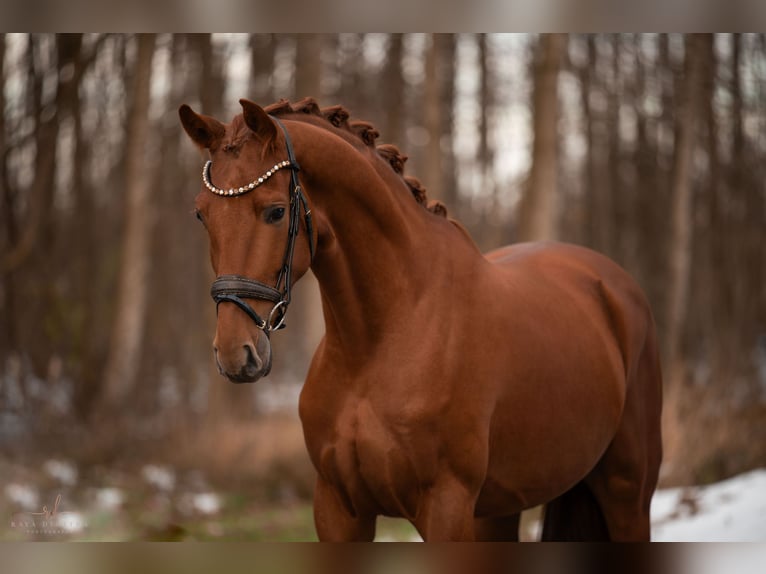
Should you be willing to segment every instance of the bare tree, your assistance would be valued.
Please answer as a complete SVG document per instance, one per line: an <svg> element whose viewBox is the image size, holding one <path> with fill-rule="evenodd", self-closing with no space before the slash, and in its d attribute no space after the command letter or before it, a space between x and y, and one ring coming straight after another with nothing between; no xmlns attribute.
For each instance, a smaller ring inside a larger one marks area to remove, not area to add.
<svg viewBox="0 0 766 574"><path fill-rule="evenodd" d="M210 115L215 115L220 113L222 109L222 101L224 90L224 81L223 66L219 56L214 49L212 34L189 34L187 38L192 50L197 56L199 65L197 93L200 99L202 113Z"/></svg>
<svg viewBox="0 0 766 574"><path fill-rule="evenodd" d="M0 213L2 213L2 224L3 230L0 239L0 245L4 251L16 242L15 219L13 215L13 201L8 178L7 161L6 126L5 114L6 106L5 90L0 88ZM2 280L2 300L1 307L5 318L0 336L0 343L3 350L10 349L16 343L16 339L12 311L14 304L13 286L10 274L3 272L0 276ZM0 78L6 79L5 60L6 35L0 36Z"/></svg>
<svg viewBox="0 0 766 574"><path fill-rule="evenodd" d="M606 135L606 145L603 156L605 175L603 185L597 187L597 215L601 229L599 249L619 261L625 260L623 248L626 236L630 234L630 227L623 225L624 206L627 202L626 196L629 189L621 183L620 171L622 136L620 132L620 106L623 95L620 83L621 76L620 55L621 46L619 34L611 34L608 39L611 50L611 66L610 81L611 87L608 92L605 129Z"/></svg>
<svg viewBox="0 0 766 574"><path fill-rule="evenodd" d="M33 129L12 143L5 143L2 157L3 219L7 244L0 256L0 274L3 278L5 334L11 349L21 352L27 333L33 330L30 323L44 320L49 309L49 295L54 269L46 257L53 243L55 218L53 206L56 186L56 174L59 163L58 143L62 113L71 99L73 82L61 79L55 71L57 67L69 64L79 56L79 46L72 49L65 36L55 37L33 34L27 36L27 46L22 60L26 70L25 105L28 123ZM27 308L24 315L20 315L17 297L22 291L26 273L32 273L33 263L37 264L36 277L37 293L41 295L33 308ZM20 170L14 167L10 154L15 147L31 151L31 159L25 159L23 154L17 154L20 165L34 174L29 184L21 184L19 176ZM24 349L24 353L40 371L44 369L51 356L42 345ZM9 128L5 128L3 137L7 136Z"/></svg>
<svg viewBox="0 0 766 574"><path fill-rule="evenodd" d="M48 102L43 102L43 77L48 70L37 71L36 64L40 52L46 50L45 39L32 34L29 39L28 60L28 71L33 94L29 105L33 106L32 116L37 123L35 130L35 162L34 171L35 175L28 192L28 211L27 220L21 228L16 242L4 255L0 263L0 272L6 273L18 268L32 253L41 235L45 223L49 217L54 186L54 179L56 167L56 147L59 131L58 103L63 96L61 85L57 82L56 100L53 104L54 113L43 117L43 108Z"/></svg>
<svg viewBox="0 0 766 574"><path fill-rule="evenodd" d="M678 383L682 331L685 317L686 305L688 301L693 229L692 212L692 194L693 174L692 157L696 142L696 133L701 111L701 75L706 43L712 42L712 35L693 34L686 37L682 103L678 110L677 129L677 139L675 143L672 190L671 225L671 236L669 248L669 294L666 323L668 350L667 363L671 377L671 384Z"/></svg>
<svg viewBox="0 0 766 574"><path fill-rule="evenodd" d="M586 150L584 176L584 184L587 201L586 224L586 238L588 245L598 250L604 247L607 242L604 236L607 229L607 220L600 211L604 208L599 199L604 193L600 191L604 183L599 179L598 158L600 154L596 148L596 119L591 104L591 98L594 86L597 81L596 75L597 62L596 39L594 35L588 35L581 40L586 43L587 59L578 71L580 85L581 105L584 123Z"/></svg>
<svg viewBox="0 0 766 574"><path fill-rule="evenodd" d="M488 42L487 34L477 34L479 74L479 97L480 107L479 130L479 144L477 152L477 159L482 175L482 185L486 188L494 185L493 179L490 175L494 161L494 151L490 141L490 133L491 115L494 104L494 93L495 85L491 61L491 51Z"/></svg>
<svg viewBox="0 0 766 574"><path fill-rule="evenodd" d="M337 95L339 102L343 104L351 111L352 115L358 118L366 118L367 106L367 76L364 72L365 68L363 54L365 34L346 34L339 37L337 58L341 63L338 69L339 76L339 86Z"/></svg>
<svg viewBox="0 0 766 574"><path fill-rule="evenodd" d="M151 34L139 34L136 39L137 47L131 109L127 120L125 224L123 235L120 269L116 300L116 315L111 333L109 354L105 371L102 398L105 407L111 410L120 406L134 388L139 363L147 300L147 278L150 262L149 244L152 225L146 153L147 142L149 138L149 115L152 62L155 49L155 36Z"/></svg>
<svg viewBox="0 0 766 574"><path fill-rule="evenodd" d="M295 68L295 76L294 97L299 99L309 96L313 97L321 101L321 76L323 35L303 33L296 36Z"/></svg>
<svg viewBox="0 0 766 574"><path fill-rule="evenodd" d="M424 126L428 133L429 137L425 152L425 164L423 179L430 196L441 199L450 207L455 208L457 201L454 168L452 157L452 125L454 98L454 72L455 38L450 34L431 34L431 42L426 53L423 101Z"/></svg>
<svg viewBox="0 0 766 574"><path fill-rule="evenodd" d="M425 128L429 135L428 145L426 151L425 167L423 177L432 197L437 197L443 187L442 182L442 164L440 140L441 130L441 120L440 116L441 104L439 89L438 66L438 34L432 34L430 45L427 49L425 63L425 71L423 93L423 107Z"/></svg>
<svg viewBox="0 0 766 574"><path fill-rule="evenodd" d="M73 142L71 160L73 168L71 186L76 208L76 217L66 221L66 225L61 233L70 239L76 255L71 263L75 277L73 281L76 293L73 298L82 311L79 337L73 337L77 342L71 352L75 366L74 393L73 399L75 412L82 420L86 419L93 400L98 393L99 372L93 365L96 361L93 344L95 319L92 303L96 298L97 287L92 279L96 274L98 262L94 230L95 224L95 213L92 189L88 182L87 171L87 161L90 145L83 128L83 106L80 100L80 90L86 71L96 58L106 36L101 36L86 50L83 46L83 36L79 34L58 35L61 53L66 55L59 65L60 69L67 65L72 65L72 72L67 91L65 110L71 119ZM76 332L79 328L73 325L72 329Z"/></svg>
<svg viewBox="0 0 766 574"><path fill-rule="evenodd" d="M388 48L382 78L382 84L385 88L382 95L386 122L382 131L385 140L399 145L403 143L403 132L405 108L404 104L405 100L404 95L405 88L402 70L403 46L403 35L399 33L389 34L388 41Z"/></svg>
<svg viewBox="0 0 766 574"><path fill-rule="evenodd" d="M520 207L518 240L538 240L551 239L556 238L558 153L558 75L567 40L565 35L557 34L544 34L540 38L537 48L533 76L533 123L534 139L531 171L527 188Z"/></svg>
<svg viewBox="0 0 766 574"><path fill-rule="evenodd" d="M272 76L275 63L275 56L277 39L275 34L252 34L250 38L251 58L251 67L248 98L263 104L271 102L275 99Z"/></svg>

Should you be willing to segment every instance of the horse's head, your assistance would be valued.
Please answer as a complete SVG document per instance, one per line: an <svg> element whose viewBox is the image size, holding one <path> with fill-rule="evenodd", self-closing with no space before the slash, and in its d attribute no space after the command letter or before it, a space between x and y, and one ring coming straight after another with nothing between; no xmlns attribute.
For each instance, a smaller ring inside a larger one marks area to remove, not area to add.
<svg viewBox="0 0 766 574"><path fill-rule="evenodd" d="M246 100L240 100L244 112L229 124L195 113L188 105L181 106L179 113L185 131L197 145L209 151L210 159L203 171L202 190L196 199L196 213L209 233L211 262L217 277L211 291L218 308L217 328L214 343L214 353L220 372L233 382L253 382L270 372L272 358L269 337L271 332L282 327L292 285L309 268L313 253L314 237L308 205L297 178L297 165L287 133L262 108ZM302 233L307 237L297 240Z"/></svg>

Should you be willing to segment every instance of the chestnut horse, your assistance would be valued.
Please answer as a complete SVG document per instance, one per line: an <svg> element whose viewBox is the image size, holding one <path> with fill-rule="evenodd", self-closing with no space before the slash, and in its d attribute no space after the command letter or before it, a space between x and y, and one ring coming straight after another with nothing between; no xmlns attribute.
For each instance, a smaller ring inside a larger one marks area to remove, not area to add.
<svg viewBox="0 0 766 574"><path fill-rule="evenodd" d="M209 234L212 265L218 277L211 291L219 309L213 350L221 373L234 382L255 382L271 369L270 333L283 325L292 286L310 267L319 282L326 332L313 358L301 395L299 408L307 449L318 474L314 497L314 517L319 540L373 540L377 515L408 518L425 540L516 540L521 510L546 504L542 539L643 541L650 538L650 507L661 459L661 377L655 328L647 299L632 278L608 258L584 248L560 243L516 244L483 255L461 226L446 217L443 205L428 202L417 179L402 176L404 158L393 145L375 147L376 130L368 123L351 121L342 106L320 110L313 98L293 104L283 101L265 108L241 99L242 112L227 125L182 105L178 113L189 137L209 153L195 207Z"/></svg>

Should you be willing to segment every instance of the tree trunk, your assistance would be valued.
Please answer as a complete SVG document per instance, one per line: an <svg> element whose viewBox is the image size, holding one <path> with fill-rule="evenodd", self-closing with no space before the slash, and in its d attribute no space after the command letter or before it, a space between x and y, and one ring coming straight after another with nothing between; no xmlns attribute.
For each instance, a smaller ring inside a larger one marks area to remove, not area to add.
<svg viewBox="0 0 766 574"><path fill-rule="evenodd" d="M645 103L651 96L652 78L646 78L653 71L645 63L646 56L642 44L642 38L639 34L634 45L635 54L636 78L633 96L633 108L636 115L636 141L632 155L632 160L635 172L635 190L633 200L633 225L637 246L632 256L633 274L647 294L654 309L658 303L657 293L664 289L664 277L656 271L661 268L664 257L664 243L660 232L666 227L665 214L662 203L666 191L660 184L661 179L658 168L657 129L657 120L647 113Z"/></svg>
<svg viewBox="0 0 766 574"><path fill-rule="evenodd" d="M207 115L216 116L222 112L222 100L224 89L221 63L214 50L212 39L212 34L190 34L188 38L193 49L198 54L200 67L198 89L201 105L201 111Z"/></svg>
<svg viewBox="0 0 766 574"><path fill-rule="evenodd" d="M323 35L303 33L296 35L295 75L294 98L299 100L305 97L313 97L321 102L321 76Z"/></svg>
<svg viewBox="0 0 766 574"><path fill-rule="evenodd" d="M195 420L192 399L209 386L199 374L208 372L214 363L210 349L210 340L215 327L215 306L208 297L210 265L207 255L207 238L203 227L188 214L193 191L199 184L198 176L187 169L185 141L179 137L179 125L175 122L165 124L155 131L155 137L161 138L156 160L163 166L152 175L152 189L163 190L152 195L152 209L161 223L153 230L151 239L152 271L147 281L151 296L147 304L147 317L143 344L144 354L139 379L149 378L158 383L144 386L140 394L141 406L152 412L161 412L166 431L177 430L183 422L191 426ZM174 35L171 40L167 79L170 85L165 99L153 102L153 106L164 106L171 111L181 102L189 101L196 96L197 78L188 71L197 54L190 53L188 39L182 35Z"/></svg>
<svg viewBox="0 0 766 574"><path fill-rule="evenodd" d="M558 132L558 75L567 39L563 34L543 34L540 39L537 50L533 81L533 121L534 139L531 170L527 190L520 206L518 239L524 241L554 239L557 235L557 216Z"/></svg>
<svg viewBox="0 0 766 574"><path fill-rule="evenodd" d="M149 249L152 225L148 168L145 153L149 136L149 115L152 63L155 47L155 36L151 34L139 34L136 40L138 47L135 68L131 108L127 120L126 153L126 184L125 223L121 252L121 260L116 299L116 312L110 342L110 347L105 371L102 401L108 410L118 409L134 388L140 360L141 342L143 338L148 291L147 286L150 261Z"/></svg>
<svg viewBox="0 0 766 574"><path fill-rule="evenodd" d="M492 139L493 116L496 97L497 84L492 51L486 33L479 33L475 39L478 51L478 62L479 86L478 91L479 107L478 144L475 161L479 176L478 185L492 199L477 215L478 223L471 228L472 235L482 248L495 247L506 243L513 238L508 225L496 216L501 205L503 196L508 190L498 188L495 176L495 156ZM454 215L462 220L465 215L472 216L470 205L466 205L467 210L462 209Z"/></svg>
<svg viewBox="0 0 766 574"><path fill-rule="evenodd" d="M438 66L438 59L436 33L430 37L431 42L426 52L423 103L425 129L429 135L429 138L425 152L425 164L423 172L423 178L425 186L431 197L438 197L442 187L441 152L439 139L441 126L440 113L439 83L437 74Z"/></svg>
<svg viewBox="0 0 766 574"><path fill-rule="evenodd" d="M3 252L16 243L16 234L13 204L13 198L9 183L7 165L6 132L5 112L6 108L5 90L0 88L0 216L2 220L2 235L0 235L0 246ZM0 273L0 278L2 282L2 304L0 304L0 313L4 318L0 335L0 349L7 351L12 350L16 343L15 322L13 315L14 303L14 281L11 273ZM5 82L6 73L4 64L5 56L6 37L4 33L0 38L0 78Z"/></svg>
<svg viewBox="0 0 766 574"><path fill-rule="evenodd" d="M92 190L86 178L88 142L83 132L82 107L80 100L80 86L87 67L95 59L100 39L87 55L82 53L83 35L58 35L61 54L68 54L66 59L73 64L73 72L64 106L71 117L73 126L72 175L72 188L76 215L69 222L64 235L69 238L76 255L70 263L75 274L74 298L82 314L82 320L78 327L76 339L78 346L74 350L73 404L76 415L82 420L86 420L93 400L97 398L100 379L98 371L92 367L96 361L95 352L97 335L94 331L94 314L93 303L97 298L97 288L93 279L97 274L97 253L95 247L95 214ZM60 71L66 62L59 62Z"/></svg>
<svg viewBox="0 0 766 574"><path fill-rule="evenodd" d="M707 343L713 347L709 356L712 364L719 362L720 346L713 343L719 338L726 335L723 331L730 315L724 311L721 304L726 299L721 287L726 288L726 283L719 280L725 276L725 252L722 248L724 235L718 235L722 230L720 175L719 132L715 106L716 68L714 45L712 41L704 46L708 52L705 59L707 64L704 70L704 90L702 97L704 102L707 127L706 142L709 170L704 197L706 218L704 231L707 239L705 243L706 257L702 263L706 272L702 280L710 287L700 294L704 299L695 303L705 310L703 327L707 336Z"/></svg>
<svg viewBox="0 0 766 574"><path fill-rule="evenodd" d="M399 33L389 34L389 44L382 78L383 94L383 103L386 121L382 134L383 140L399 145L403 145L403 130L405 106L404 81L402 71L403 45L403 35Z"/></svg>
<svg viewBox="0 0 766 574"><path fill-rule="evenodd" d="M34 177L28 193L28 205L26 222L22 226L16 242L4 255L0 263L0 272L7 273L19 268L33 252L42 234L44 225L48 220L52 201L55 177L59 128L58 105L61 94L60 86L57 86L56 101L53 106L54 113L46 119L42 119L44 103L42 99L43 95L43 71L38 72L35 68L36 51L43 49L40 41L33 36L29 40L29 62L30 86L34 95L29 103L33 108L32 112L37 124L35 131L35 144Z"/></svg>
<svg viewBox="0 0 766 574"><path fill-rule="evenodd" d="M666 323L668 350L667 364L669 369L671 384L679 384L682 373L681 346L686 307L689 295L689 285L692 250L693 223L692 218L692 160L695 147L697 127L701 109L701 79L704 45L711 37L699 34L690 34L685 39L685 54L683 92L677 112L677 138L675 144L672 188L671 225L669 252L669 294Z"/></svg>
<svg viewBox="0 0 766 574"><path fill-rule="evenodd" d="M424 183L430 197L442 199L449 208L455 208L457 199L455 186L454 163L451 159L452 113L454 94L454 65L455 43L454 36L450 34L431 34L431 42L426 54L423 104L425 128L429 136L425 152Z"/></svg>
<svg viewBox="0 0 766 574"><path fill-rule="evenodd" d="M492 73L490 49L487 40L487 35L482 33L477 36L479 67L479 102L480 106L479 131L479 144L477 154L478 163L482 175L481 179L484 189L490 190L494 193L494 180L492 173L494 162L494 151L490 143L490 134L491 116L494 104L494 79Z"/></svg>
<svg viewBox="0 0 766 574"><path fill-rule="evenodd" d="M364 63L363 50L365 38L364 34L350 34L344 36L339 43L338 58L342 63L338 70L339 77L338 101L348 108L352 116L364 119L366 111L363 106L368 105L366 101L367 87L367 77L364 73Z"/></svg>
<svg viewBox="0 0 766 574"><path fill-rule="evenodd" d="M598 212L599 202L599 194L596 187L601 184L598 180L597 159L598 155L595 138L595 117L592 111L590 101L593 88L593 77L596 73L597 61L597 56L594 36L589 34L583 40L586 44L588 57L586 62L579 71L580 89L580 100L584 122L586 149L585 166L586 226L586 239L588 246L600 251L606 243L604 235L608 222L603 219Z"/></svg>
<svg viewBox="0 0 766 574"><path fill-rule="evenodd" d="M250 38L251 56L251 67L248 98L263 105L270 103L275 99L274 94L272 77L275 63L275 56L276 40L274 34L252 34Z"/></svg>
<svg viewBox="0 0 766 574"><path fill-rule="evenodd" d="M440 192L443 201L456 215L459 211L459 199L457 191L457 177L453 141L454 110L455 106L456 44L456 38L454 34L439 34L437 38L441 72L440 74L441 114L441 134L439 138L442 160L442 182L443 188Z"/></svg>
<svg viewBox="0 0 766 574"><path fill-rule="evenodd" d="M606 184L599 187L598 211L601 222L601 243L598 249L620 262L624 262L626 237L630 232L630 228L625 225L624 219L627 190L620 180L620 149L621 145L620 122L620 107L622 96L622 88L620 82L620 48L619 35L614 34L610 36L612 52L610 89L608 93L606 118L607 146L605 155L605 168Z"/></svg>
<svg viewBox="0 0 766 574"><path fill-rule="evenodd" d="M735 113L731 173L733 178L729 200L731 211L731 227L725 238L729 243L724 250L729 267L726 276L731 278L727 283L731 290L732 312L727 318L731 339L732 352L728 355L731 366L730 375L751 381L751 394L756 395L760 392L753 371L755 352L759 337L763 337L764 312L759 304L764 301L764 270L766 263L764 248L764 192L763 111L763 98L749 98L749 82L746 78L748 60L752 66L753 58L763 58L766 45L763 35L758 37L735 34L733 38L732 85L733 109ZM755 116L759 117L757 137L747 125Z"/></svg>
<svg viewBox="0 0 766 574"><path fill-rule="evenodd" d="M34 127L32 131L34 145L22 144L28 151L33 150L33 157L29 160L22 159L22 168L33 171L32 181L26 189L12 189L17 184L10 185L11 174L6 172L4 201L7 207L8 238L12 241L0 256L0 273L8 290L4 297L8 310L0 322L7 323L5 330L9 337L12 351L19 352L29 359L34 372L41 374L47 371L51 357L50 347L45 344L46 339L35 340L33 346L27 343L31 337L36 337L34 324L48 324L56 312L55 305L51 305L50 294L53 289L54 265L50 258L50 231L45 228L51 224L55 186L61 107L66 95L62 83L42 62L51 62L54 67L59 57L53 38L32 33L28 38L25 60L27 75L25 112ZM32 287L37 296L34 306L20 305L17 296ZM12 166L4 155L5 168L19 170L18 166ZM51 81L54 91L51 97L47 79ZM30 274L35 275L32 284L27 282Z"/></svg>

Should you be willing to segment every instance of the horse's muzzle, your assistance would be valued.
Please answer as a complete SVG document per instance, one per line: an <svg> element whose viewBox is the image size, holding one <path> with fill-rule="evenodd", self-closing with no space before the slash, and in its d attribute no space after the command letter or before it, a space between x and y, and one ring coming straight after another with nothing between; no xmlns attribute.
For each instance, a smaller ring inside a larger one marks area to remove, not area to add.
<svg viewBox="0 0 766 574"><path fill-rule="evenodd" d="M232 352L226 352L214 346L214 352L219 372L233 383L252 383L269 374L272 364L271 347L269 339L265 334L261 333L254 344L249 342Z"/></svg>

